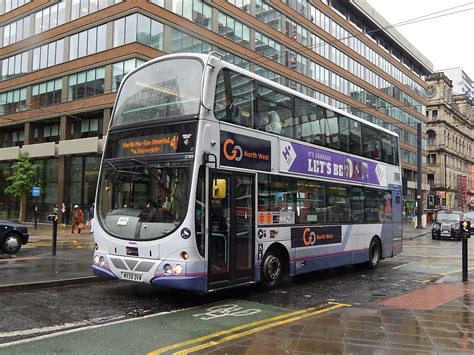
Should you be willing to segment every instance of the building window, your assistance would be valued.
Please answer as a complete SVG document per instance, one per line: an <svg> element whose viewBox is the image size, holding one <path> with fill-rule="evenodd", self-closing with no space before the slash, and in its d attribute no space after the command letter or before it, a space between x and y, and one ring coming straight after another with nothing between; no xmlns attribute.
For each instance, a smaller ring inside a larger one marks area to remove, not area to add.
<svg viewBox="0 0 474 355"><path fill-rule="evenodd" d="M163 24L140 14L133 14L126 17L114 21L114 28L113 47L119 46L137 41L151 47L159 50L163 50Z"/></svg>
<svg viewBox="0 0 474 355"><path fill-rule="evenodd" d="M57 124L38 124L33 130L33 143L55 142L59 142L59 124L55 123Z"/></svg>
<svg viewBox="0 0 474 355"><path fill-rule="evenodd" d="M432 120L435 121L438 119L438 110L432 110Z"/></svg>
<svg viewBox="0 0 474 355"><path fill-rule="evenodd" d="M30 2L32 0L2 0L3 5L3 10L0 13L0 15L2 15L11 11ZM2 6L0 6L1 9L2 7Z"/></svg>
<svg viewBox="0 0 474 355"><path fill-rule="evenodd" d="M64 39L60 39L62 40L55 41L33 49L33 62L32 69L33 71L46 68L55 65L63 63Z"/></svg>
<svg viewBox="0 0 474 355"><path fill-rule="evenodd" d="M62 88L62 79L54 80L32 86L32 93L31 104L32 108L36 108L50 105L57 104L61 102Z"/></svg>
<svg viewBox="0 0 474 355"><path fill-rule="evenodd" d="M29 51L25 51L27 52L20 53L2 60L0 60L1 77L0 78L1 80L5 80L15 76L23 74L28 72L28 55Z"/></svg>
<svg viewBox="0 0 474 355"><path fill-rule="evenodd" d="M121 82L123 78L128 72L141 65L146 61L136 58L128 60L122 62L116 63L112 65L112 91L117 91Z"/></svg>
<svg viewBox="0 0 474 355"><path fill-rule="evenodd" d="M72 0L71 9L71 20L73 20L87 15L112 5L122 2L122 0Z"/></svg>
<svg viewBox="0 0 474 355"><path fill-rule="evenodd" d="M427 143L429 145L436 145L436 132L432 130L428 130L430 131L427 131L428 138Z"/></svg>
<svg viewBox="0 0 474 355"><path fill-rule="evenodd" d="M26 110L26 88L21 88L23 89L19 89L2 93L0 93L0 115L10 114Z"/></svg>
<svg viewBox="0 0 474 355"><path fill-rule="evenodd" d="M68 99L69 101L97 95L104 94L104 78L105 72L104 67L100 67L95 69L75 74L69 76L68 83Z"/></svg>
<svg viewBox="0 0 474 355"><path fill-rule="evenodd" d="M99 132L99 120L98 118L94 118L92 119L82 119L81 122L81 137L84 137L97 136Z"/></svg>
<svg viewBox="0 0 474 355"><path fill-rule="evenodd" d="M69 60L72 60L97 53L106 50L106 24L84 31L74 35L70 36Z"/></svg>
<svg viewBox="0 0 474 355"><path fill-rule="evenodd" d="M4 148L8 147L17 146L22 146L24 143L24 130L22 129L8 130L4 129L0 134L0 147Z"/></svg>

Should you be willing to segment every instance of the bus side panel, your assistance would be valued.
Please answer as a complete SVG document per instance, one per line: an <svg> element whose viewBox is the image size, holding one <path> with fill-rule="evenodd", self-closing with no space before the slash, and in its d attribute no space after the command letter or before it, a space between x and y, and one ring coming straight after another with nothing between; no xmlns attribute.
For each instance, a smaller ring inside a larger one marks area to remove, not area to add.
<svg viewBox="0 0 474 355"><path fill-rule="evenodd" d="M393 225L393 255L396 255L402 252L403 245L402 228L403 230L402 219L402 200L401 191L392 191L392 203Z"/></svg>
<svg viewBox="0 0 474 355"><path fill-rule="evenodd" d="M389 222L386 222L382 224L382 229L380 237L381 238L382 246L382 258L390 257L393 256L393 223Z"/></svg>
<svg viewBox="0 0 474 355"><path fill-rule="evenodd" d="M382 229L382 224L362 224L360 225L352 225L342 226L342 239L340 243L324 245L302 247L296 248L295 267L295 274L300 274L313 271L340 266L360 263L368 261L368 250L370 241L374 235L381 235Z"/></svg>

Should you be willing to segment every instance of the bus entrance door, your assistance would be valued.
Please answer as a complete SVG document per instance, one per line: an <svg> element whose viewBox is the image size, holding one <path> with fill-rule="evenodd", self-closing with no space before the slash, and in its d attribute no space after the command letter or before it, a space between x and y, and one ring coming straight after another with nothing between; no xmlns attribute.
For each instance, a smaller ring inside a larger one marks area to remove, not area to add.
<svg viewBox="0 0 474 355"><path fill-rule="evenodd" d="M254 242L254 177L250 175L237 173L211 172L210 189L210 216L209 227L208 260L209 290L245 283L253 280Z"/></svg>

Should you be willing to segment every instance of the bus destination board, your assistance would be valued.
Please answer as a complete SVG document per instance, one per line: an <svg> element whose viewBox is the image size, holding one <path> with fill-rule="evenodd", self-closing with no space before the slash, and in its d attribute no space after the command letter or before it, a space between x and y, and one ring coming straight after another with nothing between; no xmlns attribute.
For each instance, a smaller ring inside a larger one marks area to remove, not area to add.
<svg viewBox="0 0 474 355"><path fill-rule="evenodd" d="M167 154L176 153L179 141L179 133L169 133L167 134L160 134L135 137L120 139L118 142L118 155L124 157Z"/></svg>

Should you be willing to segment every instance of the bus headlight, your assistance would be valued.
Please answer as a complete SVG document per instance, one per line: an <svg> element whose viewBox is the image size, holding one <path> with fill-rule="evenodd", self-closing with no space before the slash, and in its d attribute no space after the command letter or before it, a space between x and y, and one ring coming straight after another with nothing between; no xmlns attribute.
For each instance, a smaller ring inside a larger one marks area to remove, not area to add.
<svg viewBox="0 0 474 355"><path fill-rule="evenodd" d="M170 275L172 272L172 268L169 264L165 264L164 266L164 270L165 274Z"/></svg>
<svg viewBox="0 0 474 355"><path fill-rule="evenodd" d="M94 257L94 262L95 264L99 264L99 257L100 256L96 255Z"/></svg>
<svg viewBox="0 0 474 355"><path fill-rule="evenodd" d="M177 274L181 274L182 272L182 266L180 264L176 264L178 265L175 265L174 270L175 273Z"/></svg>
<svg viewBox="0 0 474 355"><path fill-rule="evenodd" d="M104 266L105 264L105 258L102 256L100 256L99 259L99 264L100 266Z"/></svg>
<svg viewBox="0 0 474 355"><path fill-rule="evenodd" d="M180 255L183 260L187 260L189 257L189 255L186 251L182 251L180 254Z"/></svg>

